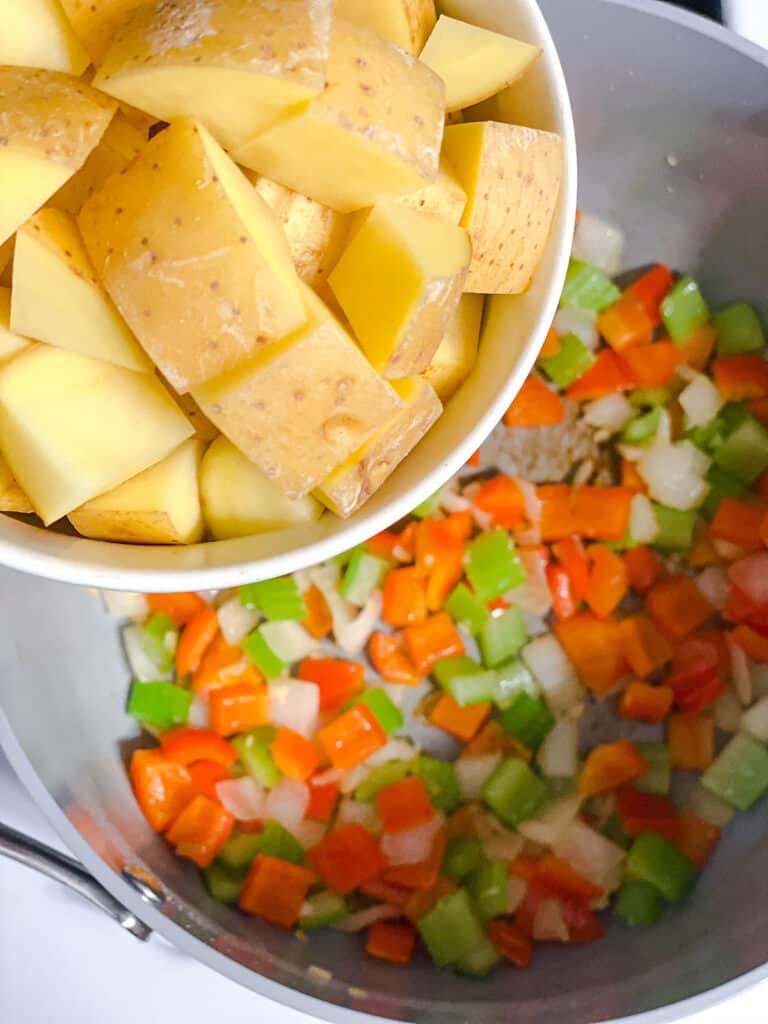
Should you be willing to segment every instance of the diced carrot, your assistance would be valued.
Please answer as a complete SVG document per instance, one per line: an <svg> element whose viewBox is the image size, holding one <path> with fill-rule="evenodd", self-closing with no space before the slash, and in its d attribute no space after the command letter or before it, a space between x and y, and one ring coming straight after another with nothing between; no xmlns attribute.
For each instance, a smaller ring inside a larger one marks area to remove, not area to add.
<svg viewBox="0 0 768 1024"><path fill-rule="evenodd" d="M525 500L517 484L509 477L499 474L481 486L473 498L476 506L489 515L497 526L507 529L513 528L521 523L525 517Z"/></svg>
<svg viewBox="0 0 768 1024"><path fill-rule="evenodd" d="M149 594L145 595L150 612L154 614L163 614L167 616L178 626L186 626L195 615L206 607L205 601L196 593L181 592L183 593L157 594Z"/></svg>
<svg viewBox="0 0 768 1024"><path fill-rule="evenodd" d="M573 596L570 576L562 566L551 563L546 566L546 577L552 603L553 612L558 619L565 619L570 617L576 612L577 604Z"/></svg>
<svg viewBox="0 0 768 1024"><path fill-rule="evenodd" d="M237 759L237 752L231 744L211 729L183 726L179 726L166 731L161 738L161 745L163 753L167 758L185 766L200 760L212 760L228 767Z"/></svg>
<svg viewBox="0 0 768 1024"><path fill-rule="evenodd" d="M435 906L442 897L456 891L458 887L446 878L439 878L436 884L432 889L414 891L409 897L404 906L404 914L411 922L415 923Z"/></svg>
<svg viewBox="0 0 768 1024"><path fill-rule="evenodd" d="M295 731L283 726L279 728L276 736L271 745L271 752L276 766L286 777L295 781L304 782L313 774L319 765L320 759L317 749L311 741Z"/></svg>
<svg viewBox="0 0 768 1024"><path fill-rule="evenodd" d="M505 731L497 721L492 720L485 723L478 733L465 746L461 753L460 758L468 758L481 757L500 752L505 756L514 756L530 762L533 753L515 738Z"/></svg>
<svg viewBox="0 0 768 1024"><path fill-rule="evenodd" d="M481 465L481 449L477 449L470 457L467 462L467 466L474 468L479 468Z"/></svg>
<svg viewBox="0 0 768 1024"><path fill-rule="evenodd" d="M627 534L633 494L628 488L618 487L580 486L572 490L572 515L575 528L572 532L584 538L594 540L622 540Z"/></svg>
<svg viewBox="0 0 768 1024"><path fill-rule="evenodd" d="M253 861L240 895L239 906L244 912L285 928L291 928L296 924L308 891L314 880L313 873L308 869L265 854L258 854Z"/></svg>
<svg viewBox="0 0 768 1024"><path fill-rule="evenodd" d="M215 638L219 630L217 614L215 610L206 605L192 617L182 631L177 650L176 659L177 675L183 676L189 673L193 673L198 669L205 653Z"/></svg>
<svg viewBox="0 0 768 1024"><path fill-rule="evenodd" d="M369 642L369 654L373 666L380 676L390 682L406 685L417 685L420 681L415 668L404 652L402 641L401 637L374 631Z"/></svg>
<svg viewBox="0 0 768 1024"><path fill-rule="evenodd" d="M669 713L674 701L674 692L670 687L661 685L653 685L640 681L632 681L620 698L617 709L618 715L623 718L655 724L661 722Z"/></svg>
<svg viewBox="0 0 768 1024"><path fill-rule="evenodd" d="M504 423L511 428L525 428L560 424L565 418L565 406L559 394L547 385L538 374L532 373L526 380L504 416Z"/></svg>
<svg viewBox="0 0 768 1024"><path fill-rule="evenodd" d="M750 404L750 411L753 417L764 425L768 427L768 398L758 398L752 400ZM764 499L768 498L764 491L760 493Z"/></svg>
<svg viewBox="0 0 768 1024"><path fill-rule="evenodd" d="M417 935L415 927L407 922L396 922L380 920L370 926L365 948L367 953L372 956L390 963L401 965L407 965L412 960Z"/></svg>
<svg viewBox="0 0 768 1024"><path fill-rule="evenodd" d="M603 311L598 318L597 325L599 332L615 352L622 352L629 347L652 341L655 327L654 321L642 300L633 291L626 291L620 299Z"/></svg>
<svg viewBox="0 0 768 1024"><path fill-rule="evenodd" d="M429 891L438 882L446 845L446 831L442 829L436 833L430 855L426 860L418 863L397 865L387 868L383 875L383 879L389 884L394 884L407 890L416 890Z"/></svg>
<svg viewBox="0 0 768 1024"><path fill-rule="evenodd" d="M185 767L169 759L159 750L136 750L131 759L130 776L135 796L140 807L151 828L157 832L165 831L181 811L196 796L196 789Z"/></svg>
<svg viewBox="0 0 768 1024"><path fill-rule="evenodd" d="M328 658L305 658L299 666L298 679L315 683L319 690L319 710L324 711L335 711L354 697L362 689L365 672L365 666L357 662Z"/></svg>
<svg viewBox="0 0 768 1024"><path fill-rule="evenodd" d="M375 801L384 832L389 833L402 832L428 822L435 816L435 810L422 780L417 776L409 776L378 790Z"/></svg>
<svg viewBox="0 0 768 1024"><path fill-rule="evenodd" d="M599 619L590 613L578 613L574 617L554 623L554 633L566 652L582 682L598 695L609 692L624 672L625 663L621 651L620 638L616 622L610 619Z"/></svg>
<svg viewBox="0 0 768 1024"><path fill-rule="evenodd" d="M571 896L559 898L560 911L568 932L568 943L579 944L591 943L600 940L604 934L603 925L591 907L591 902L584 898Z"/></svg>
<svg viewBox="0 0 768 1024"><path fill-rule="evenodd" d="M222 736L227 737L270 723L270 704L268 688L263 685L255 685L247 683L237 683L211 691L210 700L210 723L212 730Z"/></svg>
<svg viewBox="0 0 768 1024"><path fill-rule="evenodd" d="M721 830L688 810L679 811L678 817L679 825L678 833L672 841L677 848L697 867L702 868L707 864L720 838Z"/></svg>
<svg viewBox="0 0 768 1024"><path fill-rule="evenodd" d="M449 514L442 522L443 527L460 540L466 540L471 537L474 529L474 521L471 511L467 510L461 510Z"/></svg>
<svg viewBox="0 0 768 1024"><path fill-rule="evenodd" d="M333 766L343 771L354 767L386 744L386 735L378 721L367 706L361 704L354 706L317 732L317 740Z"/></svg>
<svg viewBox="0 0 768 1024"><path fill-rule="evenodd" d="M666 386L674 376L679 360L679 351L674 342L664 340L646 344L638 345L622 352L622 359L637 382L637 386L654 388Z"/></svg>
<svg viewBox="0 0 768 1024"><path fill-rule="evenodd" d="M451 695L446 693L441 696L431 711L429 718L431 724L448 732L464 742L469 742L475 735L490 713L491 707L490 703L486 702L464 707L460 706Z"/></svg>
<svg viewBox="0 0 768 1024"><path fill-rule="evenodd" d="M257 685L263 683L263 678L256 666L251 663L240 646L230 645L224 638L221 632L217 632L204 654L194 674L193 687L196 694L205 697L211 695L216 689L242 683Z"/></svg>
<svg viewBox="0 0 768 1024"><path fill-rule="evenodd" d="M648 769L648 764L635 746L627 739L620 739L614 742L600 745L592 749L586 760L579 779L579 792L589 796L614 790L631 782L643 775Z"/></svg>
<svg viewBox="0 0 768 1024"><path fill-rule="evenodd" d="M718 553L707 527L703 522L698 522L695 526L693 544L686 556L686 563L693 568L698 568L721 563L722 559Z"/></svg>
<svg viewBox="0 0 768 1024"><path fill-rule="evenodd" d="M597 544L590 547L587 552L591 567L585 598L588 605L598 617L604 618L610 615L625 596L628 588L628 578L625 565L621 557L604 545Z"/></svg>
<svg viewBox="0 0 768 1024"><path fill-rule="evenodd" d="M646 597L647 608L659 629L672 641L680 640L702 625L713 615L715 610L690 577L677 575L658 580L649 590Z"/></svg>
<svg viewBox="0 0 768 1024"><path fill-rule="evenodd" d="M624 619L619 623L618 630L623 655L628 662L633 672L643 680L654 673L672 658L672 648L664 636L646 616L639 614Z"/></svg>
<svg viewBox="0 0 768 1024"><path fill-rule="evenodd" d="M678 363L687 365L700 372L704 372L714 351L717 340L717 332L712 325L706 324L693 333L682 345L677 346Z"/></svg>
<svg viewBox="0 0 768 1024"><path fill-rule="evenodd" d="M675 713L669 716L667 724L667 741L669 748L672 767L677 770L690 771L704 771L712 763L714 756L714 720L709 714L683 714Z"/></svg>
<svg viewBox="0 0 768 1024"><path fill-rule="evenodd" d="M607 395L631 390L637 387L637 380L629 366L612 349L602 349L592 366L575 381L571 384L566 393L570 400L590 400L600 398Z"/></svg>
<svg viewBox="0 0 768 1024"><path fill-rule="evenodd" d="M235 818L217 802L199 793L181 812L175 819L166 833L166 838L176 849L177 854L191 859L199 868L205 868L211 864L231 834Z"/></svg>
<svg viewBox="0 0 768 1024"><path fill-rule="evenodd" d="M718 504L714 517L710 525L710 534L713 538L726 541L748 550L760 550L763 546L762 527L766 512L765 506L730 497L723 497Z"/></svg>
<svg viewBox="0 0 768 1024"><path fill-rule="evenodd" d="M187 770L194 786L197 791L213 800L218 800L216 784L230 777L228 769L220 763L213 761L199 761L190 764Z"/></svg>
<svg viewBox="0 0 768 1024"><path fill-rule="evenodd" d="M679 834L679 817L676 807L668 798L654 794L645 793L626 785L616 793L616 807L624 832L631 837L636 837L646 832L655 832L670 840Z"/></svg>
<svg viewBox="0 0 768 1024"><path fill-rule="evenodd" d="M421 676L430 674L436 661L445 658L461 655L465 653L464 643L450 616L445 612L439 612L423 622L406 627L403 633L404 642L411 663Z"/></svg>
<svg viewBox="0 0 768 1024"><path fill-rule="evenodd" d="M533 942L513 921L503 918L496 918L490 922L487 928L488 936L500 954L520 969L527 969L531 963L533 952Z"/></svg>
<svg viewBox="0 0 768 1024"><path fill-rule="evenodd" d="M319 844L309 851L310 861L325 885L332 891L340 895L345 895L364 883L380 875L387 865L378 843L368 831L357 823L348 823L335 828L324 837Z"/></svg>
<svg viewBox="0 0 768 1024"><path fill-rule="evenodd" d="M323 639L330 633L333 623L332 616L326 600L321 590L313 583L302 595L307 611L307 615L302 624L307 631L316 639Z"/></svg>
<svg viewBox="0 0 768 1024"><path fill-rule="evenodd" d="M591 900L601 898L604 894L601 888L575 870L566 860L551 854L547 854L536 862L532 878L558 896L574 896L581 897Z"/></svg>
<svg viewBox="0 0 768 1024"><path fill-rule="evenodd" d="M437 611L442 607L463 574L464 544L443 523L427 517L417 526L415 547L416 561L416 570L427 579L426 592L427 607L429 611Z"/></svg>
<svg viewBox="0 0 768 1024"><path fill-rule="evenodd" d="M674 276L669 268L660 263L644 274L629 287L628 291L641 300L651 318L654 326L660 326L662 322L660 311L661 303L671 289L674 280Z"/></svg>
<svg viewBox="0 0 768 1024"><path fill-rule="evenodd" d="M740 401L746 399L759 399L768 397L768 362L759 354L737 354L717 357L712 364L711 371L716 385L722 397L729 401Z"/></svg>
<svg viewBox="0 0 768 1024"><path fill-rule="evenodd" d="M760 662L768 662L768 636L763 635L751 626L740 624L732 632L732 638L753 660Z"/></svg>
<svg viewBox="0 0 768 1024"><path fill-rule="evenodd" d="M647 485L639 473L635 463L623 457L621 463L621 485L633 491L633 493L647 493Z"/></svg>
<svg viewBox="0 0 768 1024"><path fill-rule="evenodd" d="M546 358L559 354L561 347L561 342L557 331L553 325L549 330L540 351L539 358Z"/></svg>
<svg viewBox="0 0 768 1024"><path fill-rule="evenodd" d="M626 551L624 557L630 586L639 593L647 593L651 586L666 574L664 563L660 556L647 545L640 544Z"/></svg>
<svg viewBox="0 0 768 1024"><path fill-rule="evenodd" d="M306 813L306 817L311 820L323 822L328 822L331 818L338 799L340 790L338 784L334 782L319 784L310 779L308 783L309 789L309 802Z"/></svg>
<svg viewBox="0 0 768 1024"><path fill-rule="evenodd" d="M377 555L395 563L401 563L406 564L413 561L415 536L417 524L413 522L400 532L385 531L371 538L366 542L366 546L371 553Z"/></svg>
<svg viewBox="0 0 768 1024"><path fill-rule="evenodd" d="M401 627L423 621L427 615L427 597L426 590L427 582L415 567L391 570L387 576L384 586L382 616L383 620L393 627Z"/></svg>
<svg viewBox="0 0 768 1024"><path fill-rule="evenodd" d="M552 551L555 557L569 575L572 595L575 601L579 602L585 599L588 584L590 567L583 544L578 537L570 537L558 541L552 545Z"/></svg>

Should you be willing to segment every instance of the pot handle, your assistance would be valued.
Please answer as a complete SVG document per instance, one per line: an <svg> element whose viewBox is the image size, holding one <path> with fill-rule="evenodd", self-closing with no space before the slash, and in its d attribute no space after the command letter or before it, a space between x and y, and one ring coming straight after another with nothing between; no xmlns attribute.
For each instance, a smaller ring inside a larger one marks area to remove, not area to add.
<svg viewBox="0 0 768 1024"><path fill-rule="evenodd" d="M0 822L0 853L57 881L81 895L107 914L138 939L146 941L153 932L129 910L113 897L110 892L88 873L78 861L9 827Z"/></svg>

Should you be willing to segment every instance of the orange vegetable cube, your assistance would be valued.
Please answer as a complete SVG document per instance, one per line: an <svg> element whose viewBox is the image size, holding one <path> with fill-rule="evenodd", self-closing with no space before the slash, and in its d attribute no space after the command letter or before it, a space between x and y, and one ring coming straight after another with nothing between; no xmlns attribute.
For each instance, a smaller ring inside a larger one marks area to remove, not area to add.
<svg viewBox="0 0 768 1024"><path fill-rule="evenodd" d="M504 415L504 423L511 428L519 427L523 428L561 424L565 417L565 406L559 394L547 385L538 374L532 373L525 381L512 404ZM559 339L557 345L559 351Z"/></svg>
<svg viewBox="0 0 768 1024"><path fill-rule="evenodd" d="M330 633L333 624L332 615L322 591L313 583L302 595L307 611L307 615L302 624L307 631L316 639L323 639Z"/></svg>
<svg viewBox="0 0 768 1024"><path fill-rule="evenodd" d="M605 618L611 614L626 594L628 587L628 578L625 565L621 557L603 545L594 545L586 552L591 566L585 597L587 604L598 617Z"/></svg>
<svg viewBox="0 0 768 1024"><path fill-rule="evenodd" d="M145 595L150 612L154 614L165 614L178 626L184 626L200 611L206 607L205 601L196 593L173 593L169 594L149 594Z"/></svg>
<svg viewBox="0 0 768 1024"><path fill-rule="evenodd" d="M191 859L199 868L204 868L211 864L231 834L235 818L217 802L199 793L175 819L166 833L166 838L176 849L177 854Z"/></svg>
<svg viewBox="0 0 768 1024"><path fill-rule="evenodd" d="M661 634L652 621L643 615L635 615L622 620L618 625L619 637L623 655L636 675L643 679L651 675L672 658L673 651L665 637Z"/></svg>
<svg viewBox="0 0 768 1024"><path fill-rule="evenodd" d="M445 830L441 829L435 836L431 852L427 860L419 863L398 865L387 868L382 877L386 883L396 885L406 890L429 890L438 882L442 865L447 840Z"/></svg>
<svg viewBox="0 0 768 1024"><path fill-rule="evenodd" d="M290 929L296 924L308 891L314 880L313 874L309 869L260 853L255 858L242 889L239 904L241 910L253 916L258 916L271 923Z"/></svg>
<svg viewBox="0 0 768 1024"><path fill-rule="evenodd" d="M678 834L673 840L675 846L694 864L699 868L703 868L709 860L720 838L721 830L688 810L681 810L678 815L679 825Z"/></svg>
<svg viewBox="0 0 768 1024"><path fill-rule="evenodd" d="M266 686L247 683L237 683L212 690L210 698L210 721L212 730L225 738L269 723L269 694Z"/></svg>
<svg viewBox="0 0 768 1024"><path fill-rule="evenodd" d="M204 697L212 693L215 689L239 683L247 683L255 686L264 682L263 677L257 668L249 660L240 646L230 645L224 638L219 631L208 647L194 675L194 691Z"/></svg>
<svg viewBox="0 0 768 1024"><path fill-rule="evenodd" d="M664 340L651 343L637 345L622 352L622 358L636 380L639 387L663 387L667 385L675 374L679 359L678 349L674 342Z"/></svg>
<svg viewBox="0 0 768 1024"><path fill-rule="evenodd" d="M378 791L375 798L378 813L385 833L395 833L407 830L432 820L435 814L435 810L422 780L416 776L409 776Z"/></svg>
<svg viewBox="0 0 768 1024"><path fill-rule="evenodd" d="M738 401L746 399L760 399L768 396L768 363L760 354L737 354L717 357L714 361L711 368L715 383L722 396L729 401Z"/></svg>
<svg viewBox="0 0 768 1024"><path fill-rule="evenodd" d="M199 760L212 760L228 767L237 759L237 753L234 747L213 730L195 727L179 726L166 731L162 736L161 743L163 754L169 759L185 766Z"/></svg>
<svg viewBox="0 0 768 1024"><path fill-rule="evenodd" d="M419 571L413 567L391 570L384 583L382 617L385 622L396 628L423 621L427 615L427 604L426 581Z"/></svg>
<svg viewBox="0 0 768 1024"><path fill-rule="evenodd" d="M345 895L381 873L387 865L377 841L365 828L356 823L349 823L336 828L325 836L309 853L310 860L321 879L330 890L340 895Z"/></svg>
<svg viewBox="0 0 768 1024"><path fill-rule="evenodd" d="M331 818L340 792L339 787L335 782L321 784L309 779L309 791L310 795L309 802L305 816L312 821L328 822Z"/></svg>
<svg viewBox="0 0 768 1024"><path fill-rule="evenodd" d="M436 611L441 608L463 574L464 544L444 523L426 517L417 527L415 545L416 570L427 579L426 597L428 611Z"/></svg>
<svg viewBox="0 0 768 1024"><path fill-rule="evenodd" d="M760 662L768 662L768 638L750 626L743 624L739 624L733 631L731 635L734 641L753 659Z"/></svg>
<svg viewBox="0 0 768 1024"><path fill-rule="evenodd" d="M712 716L705 714L683 714L675 713L669 716L667 727L667 741L670 752L671 765L674 769L688 771L704 771L714 760L714 722Z"/></svg>
<svg viewBox="0 0 768 1024"><path fill-rule="evenodd" d="M671 641L681 640L707 621L713 615L715 610L690 577L677 574L658 581L648 591L646 599L647 607L654 621L660 630Z"/></svg>
<svg viewBox="0 0 768 1024"><path fill-rule="evenodd" d="M625 662L621 650L621 643L617 623L611 619L599 619L589 613L580 613L565 620L557 621L554 625L554 633L566 652L582 682L596 694L604 694L611 690L624 671Z"/></svg>
<svg viewBox="0 0 768 1024"><path fill-rule="evenodd" d="M406 627L402 634L410 661L419 675L429 675L436 661L446 658L465 654L464 643L450 616L445 612L439 612L420 623Z"/></svg>
<svg viewBox="0 0 768 1024"><path fill-rule="evenodd" d="M678 362L689 366L695 370L702 372L706 370L717 343L717 332L712 325L707 324L700 328L687 338L685 342L677 347Z"/></svg>
<svg viewBox="0 0 768 1024"><path fill-rule="evenodd" d="M380 676L390 682L406 685L416 685L420 682L417 671L404 652L401 638L380 632L374 632L369 642L369 655L373 666Z"/></svg>
<svg viewBox="0 0 768 1024"><path fill-rule="evenodd" d="M674 692L671 687L665 686L653 685L640 681L633 681L623 693L618 704L617 711L620 717L655 724L661 722L670 712L674 699Z"/></svg>
<svg viewBox="0 0 768 1024"><path fill-rule="evenodd" d="M333 711L350 701L362 688L366 668L360 663L329 658L305 658L299 666L298 675L299 680L315 683L319 690L319 710L324 711Z"/></svg>
<svg viewBox="0 0 768 1024"><path fill-rule="evenodd" d="M136 750L131 758L130 777L136 799L151 828L157 832L164 832L172 822L196 794L196 790L188 772L184 766L167 758L160 750Z"/></svg>
<svg viewBox="0 0 768 1024"><path fill-rule="evenodd" d="M723 497L718 504L714 517L710 525L710 534L713 538L723 540L749 550L760 550L763 546L763 524L767 508L762 504L757 504L730 497Z"/></svg>
<svg viewBox="0 0 768 1024"><path fill-rule="evenodd" d="M629 347L651 341L655 328L654 322L647 308L639 297L631 291L626 291L619 300L603 311L598 318L597 325L599 332L615 352L622 352Z"/></svg>
<svg viewBox="0 0 768 1024"><path fill-rule="evenodd" d="M646 545L641 544L629 549L624 555L624 559L630 586L639 593L644 593L649 590L652 585L667 573L662 559L653 549Z"/></svg>
<svg viewBox="0 0 768 1024"><path fill-rule="evenodd" d="M441 696L431 711L429 718L431 724L448 732L464 742L469 742L476 734L490 713L491 705L488 701L465 707L460 706L451 695L446 693Z"/></svg>
<svg viewBox="0 0 768 1024"><path fill-rule="evenodd" d="M378 721L367 706L361 704L354 706L317 732L317 740L333 766L343 771L354 767L386 744L387 740L386 735Z"/></svg>
<svg viewBox="0 0 768 1024"><path fill-rule="evenodd" d="M634 745L626 739L621 739L614 742L600 745L592 750L586 760L579 779L579 792L590 795L612 791L637 779L648 770L648 764Z"/></svg>
<svg viewBox="0 0 768 1024"><path fill-rule="evenodd" d="M318 767L320 760L319 754L313 743L300 734L286 727L280 727L276 737L271 746L271 751L275 764L287 778L297 781L306 781Z"/></svg>
<svg viewBox="0 0 768 1024"><path fill-rule="evenodd" d="M176 654L176 666L178 675L183 676L189 673L194 673L198 668L206 651L215 638L219 630L217 612L213 609L204 605L188 622L181 633Z"/></svg>
<svg viewBox="0 0 768 1024"><path fill-rule="evenodd" d="M416 928L408 922L395 922L382 920L374 923L369 929L365 950L370 955L394 964L406 965L411 961L416 943Z"/></svg>

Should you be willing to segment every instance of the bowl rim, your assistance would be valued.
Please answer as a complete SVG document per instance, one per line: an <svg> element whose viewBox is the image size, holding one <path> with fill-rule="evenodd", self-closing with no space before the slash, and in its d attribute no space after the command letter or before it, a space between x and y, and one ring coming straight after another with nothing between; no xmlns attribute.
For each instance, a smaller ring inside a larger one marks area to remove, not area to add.
<svg viewBox="0 0 768 1024"><path fill-rule="evenodd" d="M55 581L105 589L162 592L226 588L257 579L264 579L288 574L337 556L402 519L449 481L477 450L500 420L533 366L548 326L554 319L570 256L571 239L566 229L555 242L552 284L543 304L536 327L531 331L513 371L480 417L446 458L439 460L418 482L376 511L347 526L294 547L287 551L251 560L240 560L214 566L205 564L205 555L201 555L202 564L175 568L131 565L144 559L156 562L168 546L131 545L64 535L18 520L0 533L0 565ZM577 155L573 113L563 70L546 21L536 0L517 0L531 17L542 40L547 82L552 110L557 112L564 145L564 171L559 202L565 224L575 220L577 201ZM212 542L173 549L197 552L233 541ZM108 563L118 551L122 554L115 566ZM46 550L49 539L60 550Z"/></svg>

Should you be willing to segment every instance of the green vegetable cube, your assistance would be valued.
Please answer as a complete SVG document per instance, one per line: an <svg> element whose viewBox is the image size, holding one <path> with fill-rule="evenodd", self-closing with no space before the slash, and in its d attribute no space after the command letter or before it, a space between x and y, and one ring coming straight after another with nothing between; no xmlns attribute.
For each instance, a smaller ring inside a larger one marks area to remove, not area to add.
<svg viewBox="0 0 768 1024"><path fill-rule="evenodd" d="M662 550L675 551L688 551L693 543L696 514L695 510L682 511L657 503L653 503L653 510L658 529L658 533L652 544Z"/></svg>
<svg viewBox="0 0 768 1024"><path fill-rule="evenodd" d="M586 372L596 362L596 357L575 334L569 333L560 338L560 350L554 355L541 358L538 363L550 379L559 389L565 389Z"/></svg>
<svg viewBox="0 0 768 1024"><path fill-rule="evenodd" d="M644 414L632 420L625 428L622 435L623 442L630 445L640 445L651 441L657 433L661 420L661 407L657 407Z"/></svg>
<svg viewBox="0 0 768 1024"><path fill-rule="evenodd" d="M243 640L242 645L246 654L267 679L279 677L287 667L286 663L273 651L259 628L257 628Z"/></svg>
<svg viewBox="0 0 768 1024"><path fill-rule="evenodd" d="M481 842L475 837L457 837L448 841L442 867L442 873L454 882L459 882L471 875L479 869L484 859Z"/></svg>
<svg viewBox="0 0 768 1024"><path fill-rule="evenodd" d="M455 768L452 763L421 754L418 759L417 773L424 784L430 799L437 808L447 813L453 812L460 803L460 793Z"/></svg>
<svg viewBox="0 0 768 1024"><path fill-rule="evenodd" d="M621 298L621 293L617 286L598 268L583 261L571 258L562 295L563 304L583 309L601 312Z"/></svg>
<svg viewBox="0 0 768 1024"><path fill-rule="evenodd" d="M232 871L219 862L215 861L204 869L204 876L209 890L213 898L223 903L233 905L238 903L244 880L244 875L240 872Z"/></svg>
<svg viewBox="0 0 768 1024"><path fill-rule="evenodd" d="M648 765L648 770L633 783L637 789L652 794L665 796L669 793L671 782L671 761L669 748L665 743L645 742L637 742L636 746Z"/></svg>
<svg viewBox="0 0 768 1024"><path fill-rule="evenodd" d="M718 355L725 355L752 353L759 352L765 346L765 335L762 324L754 307L745 303L738 303L727 307L715 314L714 321L718 334Z"/></svg>
<svg viewBox="0 0 768 1024"><path fill-rule="evenodd" d="M513 703L519 693L524 692L535 697L538 693L538 687L531 672L522 660L514 658L499 666L496 670L496 683L494 701L500 709L505 709Z"/></svg>
<svg viewBox="0 0 768 1024"><path fill-rule="evenodd" d="M750 415L746 417L716 450L713 457L716 464L728 473L747 484L752 484L768 467L768 431L760 422Z"/></svg>
<svg viewBox="0 0 768 1024"><path fill-rule="evenodd" d="M761 798L768 788L768 749L752 737L740 732L732 738L712 764L705 770L700 780L705 787L740 810L747 810Z"/></svg>
<svg viewBox="0 0 768 1024"><path fill-rule="evenodd" d="M142 640L145 653L156 666L160 674L165 674L173 668L175 661L175 655L179 633L177 626L168 616L162 613L154 613L144 625L143 629Z"/></svg>
<svg viewBox="0 0 768 1024"><path fill-rule="evenodd" d="M482 944L470 954L453 965L454 970L469 977L477 979L486 977L500 961L501 957L497 949L488 938L484 937Z"/></svg>
<svg viewBox="0 0 768 1024"><path fill-rule="evenodd" d="M643 880L654 886L669 903L679 902L687 896L695 881L697 873L694 865L668 841L655 832L646 832L637 837L628 853L625 868L627 878Z"/></svg>
<svg viewBox="0 0 768 1024"><path fill-rule="evenodd" d="M292 575L240 586L239 593L240 601L245 607L260 609L269 621L301 621L307 616L307 610L297 584Z"/></svg>
<svg viewBox="0 0 768 1024"><path fill-rule="evenodd" d="M241 833L232 836L224 845L218 855L217 860L226 868L232 871L241 871L244 876L257 854L261 852L262 836L257 834Z"/></svg>
<svg viewBox="0 0 768 1024"><path fill-rule="evenodd" d="M267 789L274 787L281 778L282 774L275 764L270 747L276 735L276 730L270 726L265 726L248 733L243 733L229 740L238 752L238 759L246 773L262 786Z"/></svg>
<svg viewBox="0 0 768 1024"><path fill-rule="evenodd" d="M506 913L508 897L508 874L506 864L498 861L492 861L481 865L471 876L468 883L468 888L478 913L482 920L486 921Z"/></svg>
<svg viewBox="0 0 768 1024"><path fill-rule="evenodd" d="M740 480L721 469L714 464L709 470L706 478L711 488L710 492L702 505L700 510L707 520L711 521L714 517L721 500L725 497L741 498L747 491L745 484Z"/></svg>
<svg viewBox="0 0 768 1024"><path fill-rule="evenodd" d="M483 786L483 800L507 827L515 827L522 821L534 816L548 800L549 793L546 783L534 774L526 762L518 758L508 758L500 763Z"/></svg>
<svg viewBox="0 0 768 1024"><path fill-rule="evenodd" d="M142 682L133 680L127 704L127 713L142 722L162 732L173 726L187 724L193 694L177 685L164 682Z"/></svg>
<svg viewBox="0 0 768 1024"><path fill-rule="evenodd" d="M301 915L299 919L299 927L301 931L307 931L336 923L347 915L348 909L345 900L341 897L327 891L322 891L308 897L307 901L308 907Z"/></svg>
<svg viewBox="0 0 768 1024"><path fill-rule="evenodd" d="M356 548L353 552L345 571L339 588L342 596L351 603L362 608L367 602L371 595L378 587L391 567L389 563L383 559L366 552L364 548Z"/></svg>
<svg viewBox="0 0 768 1024"><path fill-rule="evenodd" d="M390 735L403 727L404 721L402 712L394 703L383 688L372 688L363 692L353 703L366 705L376 718L386 734Z"/></svg>
<svg viewBox="0 0 768 1024"><path fill-rule="evenodd" d="M631 406L638 408L664 406L668 404L674 396L672 391L668 388L660 387L655 388L641 387L633 390L628 396Z"/></svg>
<svg viewBox="0 0 768 1024"><path fill-rule="evenodd" d="M374 767L358 786L355 790L355 800L361 802L371 802L379 791L394 783L401 781L409 775L414 763L402 760L396 760Z"/></svg>
<svg viewBox="0 0 768 1024"><path fill-rule="evenodd" d="M267 821L260 837L259 853L283 860L298 865L303 864L305 857L304 850L298 840L277 821Z"/></svg>
<svg viewBox="0 0 768 1024"><path fill-rule="evenodd" d="M483 947L486 936L465 888L455 892L442 897L433 908L419 919L417 926L432 958L438 966L446 966L457 963Z"/></svg>
<svg viewBox="0 0 768 1024"><path fill-rule="evenodd" d="M541 699L520 691L511 704L499 713L499 722L506 731L531 750L537 749L555 724L555 718Z"/></svg>
<svg viewBox="0 0 768 1024"><path fill-rule="evenodd" d="M486 607L465 584L459 583L454 590L445 605L445 610L452 616L459 626L472 635L477 635L482 629L484 624L490 617L490 613Z"/></svg>
<svg viewBox="0 0 768 1024"><path fill-rule="evenodd" d="M465 706L492 700L495 694L496 674L491 670L485 670L466 655L438 660L433 667L433 675L441 687L451 694L458 704Z"/></svg>
<svg viewBox="0 0 768 1024"><path fill-rule="evenodd" d="M694 332L709 322L710 312L696 282L690 276L684 276L678 280L661 304L662 317L670 337L679 345L683 345Z"/></svg>
<svg viewBox="0 0 768 1024"><path fill-rule="evenodd" d="M479 635L479 645L484 664L489 667L494 668L516 655L528 641L528 634L522 614L518 608L512 607L497 615L493 615L486 620Z"/></svg>
<svg viewBox="0 0 768 1024"><path fill-rule="evenodd" d="M439 507L442 489L436 492L411 511L412 516L419 519L424 519L431 515Z"/></svg>
<svg viewBox="0 0 768 1024"><path fill-rule="evenodd" d="M514 543L505 530L496 530L480 536L470 543L468 550L466 573L477 597L481 602L486 602L502 595L525 581L527 577L521 563Z"/></svg>
<svg viewBox="0 0 768 1024"><path fill-rule="evenodd" d="M613 905L613 911L632 927L647 927L655 924L660 917L664 909L664 899L656 887L650 883L642 880L635 880L627 879L622 885L618 892Z"/></svg>

